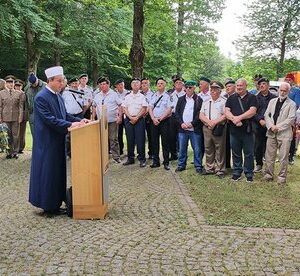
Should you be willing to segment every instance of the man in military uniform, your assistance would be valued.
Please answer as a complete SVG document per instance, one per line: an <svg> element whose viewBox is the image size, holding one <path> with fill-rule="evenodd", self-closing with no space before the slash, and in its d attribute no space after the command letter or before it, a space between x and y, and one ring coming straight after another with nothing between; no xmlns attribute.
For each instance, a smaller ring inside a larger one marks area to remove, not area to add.
<svg viewBox="0 0 300 276"><path fill-rule="evenodd" d="M124 102L125 98L125 96L130 92L125 89L125 84L123 79L119 79L114 83L115 89L115 90L122 103ZM123 109L122 112L122 119L119 123L118 130L118 139L120 151L120 155L123 155L124 153L124 145L123 136L125 124L125 120L123 113Z"/></svg>
<svg viewBox="0 0 300 276"><path fill-rule="evenodd" d="M28 78L28 82L24 89L24 91L26 95L26 103L28 110L28 115L30 128L32 136L33 138L34 130L34 116L33 112L34 98L39 91L43 89L46 85L46 83L39 79L37 77L34 73L30 73Z"/></svg>
<svg viewBox="0 0 300 276"><path fill-rule="evenodd" d="M159 78L156 80L157 92L153 96L149 108L149 113L153 122L151 126L153 143L152 145L153 153L153 164L149 167L153 168L160 167L159 150L159 141L161 136L163 155L163 162L165 170L170 170L169 163L169 122L173 104L170 97L167 93L165 89L166 85L166 80L163 78Z"/></svg>
<svg viewBox="0 0 300 276"><path fill-rule="evenodd" d="M175 117L175 113L176 107L179 97L183 96L186 94L184 88L184 79L180 77L177 77L173 79L173 81L175 90L174 91L170 96L172 100L173 104L172 110L172 114L170 118L170 127L169 140L170 152L171 156L170 160L177 160L178 158L178 131L179 127L178 122Z"/></svg>
<svg viewBox="0 0 300 276"><path fill-rule="evenodd" d="M210 84L211 80L206 77L202 76L199 81L199 92L198 96L202 98L203 102L203 103L211 99L210 93L209 88L210 90Z"/></svg>
<svg viewBox="0 0 300 276"><path fill-rule="evenodd" d="M79 79L79 91L84 93L84 103L83 112L84 118L90 119L91 115L91 108L93 100L93 89L89 86L87 84L89 79L87 74L83 73L85 74L81 74L78 79Z"/></svg>
<svg viewBox="0 0 300 276"><path fill-rule="evenodd" d="M145 122L144 115L147 110L148 104L144 95L139 91L141 83L139 79L135 78L131 81L132 92L126 96L124 101L122 105L124 112L126 116L125 121L125 128L126 130L128 158L126 162L122 165L129 165L134 163L134 150L135 144L137 145L138 159L140 163L140 167L146 167L145 148Z"/></svg>
<svg viewBox="0 0 300 276"><path fill-rule="evenodd" d="M10 75L5 77L6 85L6 89L0 91L0 123L6 123L9 129L9 151L6 157L8 159L14 158L18 158L17 151L18 153L18 147L19 125L23 119L24 98L22 92L14 89L15 76Z"/></svg>
<svg viewBox="0 0 300 276"><path fill-rule="evenodd" d="M24 83L22 80L18 79L16 79L14 89L15 87L15 90L22 92L23 100L23 119L21 123L20 122L19 135L19 142L18 153L21 154L22 154L25 147L26 126L28 119L28 110L26 102L26 95L24 91L22 90L23 88Z"/></svg>
<svg viewBox="0 0 300 276"><path fill-rule="evenodd" d="M145 115L145 121L146 131L148 143L148 153L149 159L153 159L152 141L151 130L151 118L149 114L149 106ZM150 82L148 78L143 78L141 81L141 92L146 98L148 104L150 103L153 95L153 93L150 89Z"/></svg>

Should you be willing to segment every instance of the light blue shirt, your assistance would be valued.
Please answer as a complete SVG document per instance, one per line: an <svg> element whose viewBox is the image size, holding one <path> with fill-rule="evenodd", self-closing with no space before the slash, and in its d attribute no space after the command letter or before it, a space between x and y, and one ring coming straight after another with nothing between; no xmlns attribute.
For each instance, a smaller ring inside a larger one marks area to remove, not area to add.
<svg viewBox="0 0 300 276"><path fill-rule="evenodd" d="M183 90L182 90L179 92L178 92L175 90L170 96L173 103L172 112L173 113L175 113L176 107L179 97L183 96L187 93Z"/></svg>
<svg viewBox="0 0 300 276"><path fill-rule="evenodd" d="M97 116L99 118L101 118L102 112L102 105L106 106L107 115L107 119L108 123L115 122L116 122L118 115L118 109L122 102L120 98L118 96L116 92L111 89L105 94L102 91L95 95L95 96L93 105L96 106Z"/></svg>
<svg viewBox="0 0 300 276"><path fill-rule="evenodd" d="M168 95L166 91L161 94L159 94L159 92L154 93L151 99L150 106L153 110L153 114L155 118L159 118L168 108L172 108L173 104L169 94ZM154 105L158 100L161 96L163 96L162 97L156 105L154 109Z"/></svg>

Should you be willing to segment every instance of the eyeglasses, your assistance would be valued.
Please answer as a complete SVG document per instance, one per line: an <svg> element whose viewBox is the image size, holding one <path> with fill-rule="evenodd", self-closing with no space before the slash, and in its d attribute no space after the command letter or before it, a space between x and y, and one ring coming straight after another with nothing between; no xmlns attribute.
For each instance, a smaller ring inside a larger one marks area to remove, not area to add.
<svg viewBox="0 0 300 276"><path fill-rule="evenodd" d="M7 83L13 83L15 81L11 80L6 80Z"/></svg>

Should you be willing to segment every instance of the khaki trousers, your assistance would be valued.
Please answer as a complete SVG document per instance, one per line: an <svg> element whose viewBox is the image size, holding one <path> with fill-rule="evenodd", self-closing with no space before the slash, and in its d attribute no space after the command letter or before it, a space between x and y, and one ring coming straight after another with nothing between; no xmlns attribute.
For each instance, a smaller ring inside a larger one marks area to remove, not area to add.
<svg viewBox="0 0 300 276"><path fill-rule="evenodd" d="M289 152L291 141L289 140L280 140L276 138L272 138L268 137L267 140L265 156L266 162L266 168L265 173L273 178L274 178L274 167L276 158L277 150L278 148L278 155L280 167L279 168L278 181L285 182L286 180L288 165L288 160Z"/></svg>
<svg viewBox="0 0 300 276"><path fill-rule="evenodd" d="M217 174L223 174L225 171L225 167L226 139L226 127L224 128L222 136L215 136L212 134L212 130L210 130L207 126L203 126L204 142L205 151L206 159L206 163L205 168L207 172L214 172Z"/></svg>
<svg viewBox="0 0 300 276"><path fill-rule="evenodd" d="M25 147L25 139L26 127L27 121L23 121L20 123L19 136L19 146L18 150L21 151L23 151Z"/></svg>
<svg viewBox="0 0 300 276"><path fill-rule="evenodd" d="M109 141L110 149L111 150L113 159L119 159L120 157L120 152L118 138L118 124L115 122L110 122L112 123L108 123L108 137Z"/></svg>
<svg viewBox="0 0 300 276"><path fill-rule="evenodd" d="M14 122L5 122L7 125L9 129L9 154L12 155L16 154L18 152L19 142L19 126L20 124L16 121Z"/></svg>

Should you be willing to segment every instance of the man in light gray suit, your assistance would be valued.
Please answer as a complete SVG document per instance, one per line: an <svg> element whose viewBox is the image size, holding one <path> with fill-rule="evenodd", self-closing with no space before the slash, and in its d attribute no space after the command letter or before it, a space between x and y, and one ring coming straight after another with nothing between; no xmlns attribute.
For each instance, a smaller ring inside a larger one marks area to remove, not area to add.
<svg viewBox="0 0 300 276"><path fill-rule="evenodd" d="M268 105L267 109L265 113L265 119L267 130L267 140L265 156L266 162L266 169L265 173L264 180L268 181L272 181L274 177L274 167L276 156L277 150L278 148L278 154L280 165L277 181L278 184L285 184L287 175L288 161L289 151L292 138L292 126L294 123L296 116L296 105L288 96L291 88L288 83L285 82L280 85L278 98L271 99Z"/></svg>

